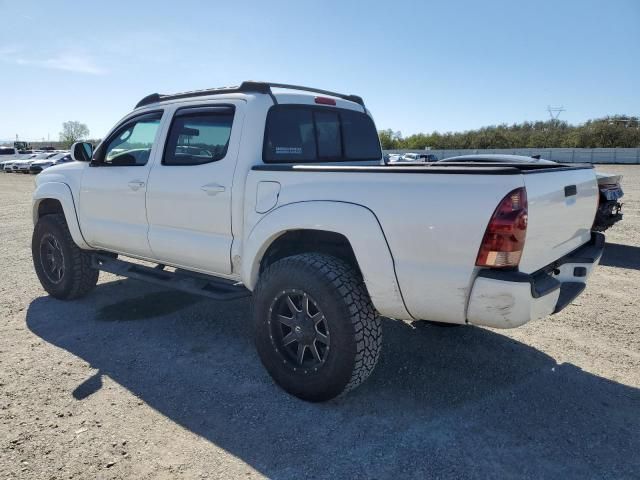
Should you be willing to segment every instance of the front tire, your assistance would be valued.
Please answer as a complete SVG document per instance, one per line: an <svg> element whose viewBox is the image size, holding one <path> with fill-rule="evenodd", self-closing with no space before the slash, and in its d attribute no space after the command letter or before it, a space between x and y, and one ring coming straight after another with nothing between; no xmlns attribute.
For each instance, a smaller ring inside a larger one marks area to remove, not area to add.
<svg viewBox="0 0 640 480"><path fill-rule="evenodd" d="M51 214L40 217L34 229L32 240L32 256L35 270L42 286L53 297L65 300L78 298L85 295L94 288L98 281L99 271L91 267L91 259L90 254L80 249L74 242L63 214Z"/></svg>
<svg viewBox="0 0 640 480"><path fill-rule="evenodd" d="M285 258L276 262L264 271L254 292L254 322L256 347L263 364L276 383L289 393L307 401L326 401L355 388L367 379L376 365L381 347L381 321L371 303L362 278L356 270L340 259L325 254L309 253Z"/></svg>

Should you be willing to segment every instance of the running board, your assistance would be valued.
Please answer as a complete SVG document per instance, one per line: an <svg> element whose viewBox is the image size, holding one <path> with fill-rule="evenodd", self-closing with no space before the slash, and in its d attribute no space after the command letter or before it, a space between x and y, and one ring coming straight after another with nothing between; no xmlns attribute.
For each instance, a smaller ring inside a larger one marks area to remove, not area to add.
<svg viewBox="0 0 640 480"><path fill-rule="evenodd" d="M217 300L232 300L250 296L251 292L242 285L235 282L203 274L189 272L181 269L174 272L164 270L164 264L156 267L150 267L121 260L108 255L100 254L92 254L91 266L96 269L117 275L187 292L208 297Z"/></svg>

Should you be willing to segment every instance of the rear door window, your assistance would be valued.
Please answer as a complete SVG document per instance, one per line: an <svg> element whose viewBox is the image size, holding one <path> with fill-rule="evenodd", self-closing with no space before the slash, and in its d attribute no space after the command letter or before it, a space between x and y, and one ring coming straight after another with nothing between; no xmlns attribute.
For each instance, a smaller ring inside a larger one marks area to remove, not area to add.
<svg viewBox="0 0 640 480"><path fill-rule="evenodd" d="M199 165L221 160L226 156L234 117L234 106L217 106L215 107L204 107L184 108L177 111L171 125L162 162L162 165L177 166Z"/></svg>
<svg viewBox="0 0 640 480"><path fill-rule="evenodd" d="M263 161L267 163L304 163L361 160L376 160L382 157L378 136L373 122L369 116L363 113L345 109L299 105L278 105L271 108L267 117L263 150Z"/></svg>

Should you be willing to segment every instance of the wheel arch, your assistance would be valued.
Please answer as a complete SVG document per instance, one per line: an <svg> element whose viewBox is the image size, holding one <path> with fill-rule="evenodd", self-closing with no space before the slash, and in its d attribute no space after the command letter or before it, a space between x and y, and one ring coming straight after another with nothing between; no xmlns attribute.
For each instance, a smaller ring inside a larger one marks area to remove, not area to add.
<svg viewBox="0 0 640 480"><path fill-rule="evenodd" d="M86 249L91 249L84 239L80 227L72 194L68 185L60 182L47 182L38 186L33 195L32 204L32 218L34 226L41 216L54 213L63 213L74 242L81 248Z"/></svg>
<svg viewBox="0 0 640 480"><path fill-rule="evenodd" d="M382 229L375 215L365 207L352 203L329 201L309 201L289 204L279 207L262 217L251 230L244 242L240 276L248 289L253 290L264 267L277 259L305 252L320 252L333 254L354 265L361 273L373 304L382 315L400 319L411 319L404 304L396 276L393 259Z"/></svg>

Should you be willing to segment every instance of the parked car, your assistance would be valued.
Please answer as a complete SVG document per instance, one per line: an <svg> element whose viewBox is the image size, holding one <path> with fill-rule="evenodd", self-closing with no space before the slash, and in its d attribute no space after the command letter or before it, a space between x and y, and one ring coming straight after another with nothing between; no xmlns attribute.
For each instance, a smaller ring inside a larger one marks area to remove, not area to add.
<svg viewBox="0 0 640 480"><path fill-rule="evenodd" d="M6 173L11 173L15 171L14 169L14 165L20 160L8 160L3 162L3 171ZM17 169L17 165L15 168Z"/></svg>
<svg viewBox="0 0 640 480"><path fill-rule="evenodd" d="M58 299L74 299L87 294L96 286L99 270L224 300L253 295L253 330L260 359L277 384L291 394L310 401L327 400L355 388L369 376L377 362L382 342L380 315L400 320L428 319L441 322L511 328L562 310L582 292L603 251L604 235L590 231L599 196L592 166L508 163L503 165L432 164L415 166L380 165L382 154L375 125L361 97L305 87L245 81L241 86L169 95L149 94L114 127L95 151L90 143L76 143L72 149L73 162L43 171L37 176L32 208L33 222L32 253L35 270L44 289ZM156 268L129 261L128 256L159 264ZM425 205L429 208L407 209L407 205ZM193 153L189 145L209 154Z"/></svg>
<svg viewBox="0 0 640 480"><path fill-rule="evenodd" d="M405 162L409 162L426 163L437 161L437 157L433 154L425 153L407 153L402 156L401 160Z"/></svg>
<svg viewBox="0 0 640 480"><path fill-rule="evenodd" d="M17 160L13 163L12 167L14 172L23 173L28 174L30 171L30 167L33 162L40 160L47 160L57 155L57 152L43 152L31 156L27 159Z"/></svg>
<svg viewBox="0 0 640 480"><path fill-rule="evenodd" d="M21 171L20 168L23 163L32 160L36 159L39 155L44 155L44 152L23 151L19 151L16 159L4 163L3 170L7 173L16 172Z"/></svg>
<svg viewBox="0 0 640 480"><path fill-rule="evenodd" d="M17 158L19 152L15 147L5 146L0 146L0 161L12 160Z"/></svg>
<svg viewBox="0 0 640 480"><path fill-rule="evenodd" d="M19 154L18 150L14 147L4 146L0 146L0 169L5 170L5 166L8 162L10 164L17 159Z"/></svg>
<svg viewBox="0 0 640 480"><path fill-rule="evenodd" d="M30 173L39 173L43 170L52 166L61 164L73 161L69 152L56 152L56 154L46 159L38 160L33 161L30 165L29 170Z"/></svg>
<svg viewBox="0 0 640 480"><path fill-rule="evenodd" d="M425 153L406 153L404 154L389 154L385 159L385 164L406 164L410 165L431 163L437 161L437 157L433 154Z"/></svg>
<svg viewBox="0 0 640 480"><path fill-rule="evenodd" d="M623 219L622 208L623 204L619 201L624 195L621 185L622 175L617 175L601 172L596 172L599 191L599 200L598 207L592 227L593 231L603 232ZM540 158L540 156L529 157L525 156L493 154L482 154L478 155L467 155L448 158L440 161L446 163L474 162L493 163L519 163L542 164L557 164L557 162Z"/></svg>

